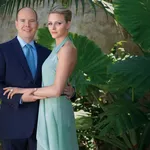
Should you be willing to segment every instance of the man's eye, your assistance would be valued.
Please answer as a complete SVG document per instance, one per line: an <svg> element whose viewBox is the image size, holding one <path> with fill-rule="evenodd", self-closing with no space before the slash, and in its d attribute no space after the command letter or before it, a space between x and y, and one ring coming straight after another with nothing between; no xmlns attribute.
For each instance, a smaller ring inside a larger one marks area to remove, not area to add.
<svg viewBox="0 0 150 150"><path fill-rule="evenodd" d="M25 22L25 20L20 20L20 22Z"/></svg>

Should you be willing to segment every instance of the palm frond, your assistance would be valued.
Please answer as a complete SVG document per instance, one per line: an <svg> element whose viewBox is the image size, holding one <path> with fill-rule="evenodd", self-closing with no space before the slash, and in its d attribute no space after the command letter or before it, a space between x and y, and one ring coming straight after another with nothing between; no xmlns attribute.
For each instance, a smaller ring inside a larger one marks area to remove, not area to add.
<svg viewBox="0 0 150 150"><path fill-rule="evenodd" d="M67 7L72 5L72 0L66 0L68 1L64 0L4 0L0 1L0 13L3 17L4 19L6 15L8 15L12 16L13 13L11 12L15 12L21 7L30 6L34 8L35 4L37 6L43 4L43 7L45 2L48 2L48 4L52 3L51 7L52 6L57 2L60 2ZM92 9L94 10L95 16L96 14L96 9L95 4L92 0L88 0L88 1L92 7ZM87 1L83 0L81 0L81 2L83 13L85 8L85 3L87 3ZM78 10L79 4L79 0L74 0L76 7L76 13Z"/></svg>
<svg viewBox="0 0 150 150"><path fill-rule="evenodd" d="M114 16L114 8L112 4L112 3L107 2L103 0L98 0L93 2L95 2L95 3L98 7L102 7L105 12L108 18L108 12L113 18Z"/></svg>

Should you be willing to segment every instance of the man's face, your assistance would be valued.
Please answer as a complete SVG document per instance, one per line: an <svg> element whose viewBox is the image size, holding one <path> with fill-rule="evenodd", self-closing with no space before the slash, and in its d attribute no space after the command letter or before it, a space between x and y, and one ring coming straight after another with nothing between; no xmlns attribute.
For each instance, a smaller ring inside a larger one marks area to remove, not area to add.
<svg viewBox="0 0 150 150"><path fill-rule="evenodd" d="M18 30L18 34L24 41L29 42L33 40L38 27L38 24L35 12L32 9L28 8L24 8L20 10L18 14L18 16L15 22L16 28Z"/></svg>

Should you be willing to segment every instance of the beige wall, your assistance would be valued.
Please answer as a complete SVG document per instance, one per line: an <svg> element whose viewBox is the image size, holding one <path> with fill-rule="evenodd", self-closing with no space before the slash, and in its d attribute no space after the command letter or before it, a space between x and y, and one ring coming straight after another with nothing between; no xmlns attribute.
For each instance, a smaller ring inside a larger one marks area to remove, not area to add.
<svg viewBox="0 0 150 150"><path fill-rule="evenodd" d="M96 18L93 11L89 5L87 5L89 4L85 5L85 12L83 16L82 12L80 7L79 9L79 10L77 14L75 14L75 7L76 6L72 5L71 9L73 13L72 26L70 30L72 32L87 36L90 39L96 42L97 46L98 44L104 52L108 52L113 46L115 42L122 40L128 39L128 37L123 36L120 29L117 27L112 17L110 16L107 18L106 14L103 9L99 8L97 8L97 11ZM9 26L7 22L5 22L3 26L0 29L0 43L11 39L16 35L16 31L14 23L15 17L15 13L14 15L11 19L7 18L6 21L10 20ZM47 5L49 4L45 4L44 8L43 6L36 8L39 18L39 27L44 27L47 22L47 16L50 6ZM137 48L129 39L129 43L127 44L127 48L135 51L136 47ZM82 7L81 6L81 5L78 6Z"/></svg>

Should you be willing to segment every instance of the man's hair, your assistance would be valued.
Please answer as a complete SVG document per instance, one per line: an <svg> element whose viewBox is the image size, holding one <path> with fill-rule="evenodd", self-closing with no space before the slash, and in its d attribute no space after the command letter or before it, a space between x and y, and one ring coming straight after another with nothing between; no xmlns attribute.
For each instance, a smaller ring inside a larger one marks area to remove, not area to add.
<svg viewBox="0 0 150 150"><path fill-rule="evenodd" d="M21 10L25 8L29 8L30 9L35 13L36 19L38 22L38 17L37 13L33 8L29 7L23 7L19 9L18 8L16 15L16 20L18 20L18 15Z"/></svg>
<svg viewBox="0 0 150 150"><path fill-rule="evenodd" d="M52 7L50 11L49 10L49 14L55 13L62 14L63 14L66 22L71 21L72 17L72 12L68 9L67 9L61 5L57 5L57 6Z"/></svg>

